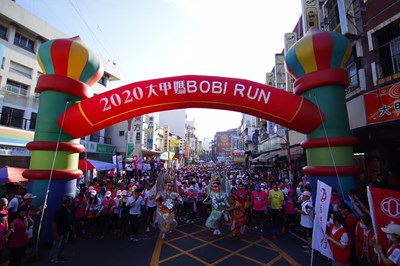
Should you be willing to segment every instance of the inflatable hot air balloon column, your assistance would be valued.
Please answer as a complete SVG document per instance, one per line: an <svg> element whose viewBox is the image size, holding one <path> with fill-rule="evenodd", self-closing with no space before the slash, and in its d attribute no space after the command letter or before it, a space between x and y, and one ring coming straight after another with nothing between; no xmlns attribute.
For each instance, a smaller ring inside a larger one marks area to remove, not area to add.
<svg viewBox="0 0 400 266"><path fill-rule="evenodd" d="M83 152L85 148L80 144L80 140L72 137L61 130L56 121L66 109L83 100L93 96L92 85L102 77L103 70L98 58L84 46L78 37L68 39L59 39L43 43L39 48L38 57L38 62L44 73L38 80L36 91L41 95L34 140L26 145L31 152L30 169L24 172L23 176L28 179L28 190L38 197L33 200L33 205L40 206L46 201L47 205L43 218L40 236L41 242L52 243L52 219L57 208L61 205L62 199L65 195L75 196L76 190L76 179L82 175L82 171L78 169L79 153ZM39 222L37 220L35 228L37 232Z"/></svg>
<svg viewBox="0 0 400 266"><path fill-rule="evenodd" d="M350 188L357 188L357 177L360 170L355 163L353 147L357 142L356 138L351 136L345 98L345 89L349 83L348 73L344 68L351 53L351 44L344 36L336 32L329 32L317 30L311 30L289 49L285 60L287 71L295 78L294 87L294 93L311 101L319 107L326 119L316 130L307 135L307 139L301 145L306 151L308 165L303 170L304 174L311 176L312 187L316 187L317 178L343 193L347 194Z"/></svg>

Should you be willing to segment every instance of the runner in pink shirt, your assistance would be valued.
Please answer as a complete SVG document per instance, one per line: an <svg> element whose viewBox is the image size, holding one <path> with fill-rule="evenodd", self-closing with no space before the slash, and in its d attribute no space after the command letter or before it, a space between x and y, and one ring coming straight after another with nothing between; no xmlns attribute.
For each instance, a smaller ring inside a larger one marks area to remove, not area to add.
<svg viewBox="0 0 400 266"><path fill-rule="evenodd" d="M87 203L88 205L87 200L84 194L84 193L81 192L75 200L74 205L75 209L74 218L73 228L74 236L76 239L78 233L84 233L84 226L86 215Z"/></svg>
<svg viewBox="0 0 400 266"><path fill-rule="evenodd" d="M262 234L265 222L265 214L267 206L268 198L267 193L261 190L261 186L260 184L256 184L255 189L251 194L251 202L253 217L255 228L257 230L259 229Z"/></svg>

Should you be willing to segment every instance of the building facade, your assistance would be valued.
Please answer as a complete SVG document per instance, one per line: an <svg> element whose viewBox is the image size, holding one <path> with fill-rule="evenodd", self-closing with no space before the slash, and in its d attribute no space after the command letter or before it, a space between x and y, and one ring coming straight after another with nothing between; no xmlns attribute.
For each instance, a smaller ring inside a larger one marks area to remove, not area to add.
<svg viewBox="0 0 400 266"><path fill-rule="evenodd" d="M37 80L43 73L37 61L38 49L43 42L58 38L70 38L41 19L30 13L13 1L7 0L0 0L0 58L1 62L0 75L0 166L29 167L30 153L24 146L33 139L39 105L39 95L35 90ZM87 157L100 160L111 161L115 148L109 139L105 137L105 129L81 139L81 144L85 146ZM103 92L109 89L108 82L119 80L121 73L120 69L114 64L104 59L100 59L105 71L98 83L93 86L95 94Z"/></svg>
<svg viewBox="0 0 400 266"><path fill-rule="evenodd" d="M400 95L399 91L400 85L400 2L395 0L328 0L315 2L318 12L311 12L315 7L306 6L311 3L303 0L303 16L298 22L293 31L297 39L301 38L310 27L339 32L346 36L351 41L353 50L346 67L349 74L349 85L345 92L351 133L359 140L358 144L354 147L356 160L363 171L360 177L361 184L368 184L380 177L390 178L391 185L400 188L400 166L397 159L400 149ZM279 134L272 128L279 129L276 125L267 121L262 121L261 134L269 137L260 143L259 151L274 155L273 150L278 151L279 146L273 145L279 141L273 139ZM288 89L292 84L281 84L288 81L284 79L285 71L281 63L281 55L277 53L275 66L271 72L267 73L267 85L274 84L275 87ZM301 142L302 136L289 130L288 139L291 150ZM265 155L267 159L271 159L270 155ZM283 57L286 52L283 48Z"/></svg>

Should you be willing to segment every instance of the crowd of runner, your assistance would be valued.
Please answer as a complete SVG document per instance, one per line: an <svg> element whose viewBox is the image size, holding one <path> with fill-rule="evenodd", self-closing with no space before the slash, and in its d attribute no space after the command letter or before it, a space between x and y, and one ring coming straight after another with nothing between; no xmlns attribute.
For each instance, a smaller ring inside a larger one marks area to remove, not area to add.
<svg viewBox="0 0 400 266"><path fill-rule="evenodd" d="M232 166L216 165L199 165L167 170L170 181L162 184L180 195L176 196L173 205L173 219L181 223L205 223L208 228L215 229L213 235L221 235L221 226L229 226L232 239L238 240L248 232L255 231L264 236L268 235L275 239L290 230L301 230L304 234L304 252L311 252L311 240L313 229L314 210L310 183L306 176L290 179L286 170L277 168L264 172L260 171L256 172ZM112 174L99 180L95 179L86 183L78 182L76 198L66 198L57 213L55 219L64 230L65 237L85 237L102 239L108 237L124 237L137 243L140 239L139 231L147 234L161 230L164 236L170 229L163 231L154 215L160 203L154 190L157 185L160 173L156 171L147 171L143 173L137 173L133 177L119 176ZM359 198L356 190L351 190L349 194L339 198L337 189L333 187L331 197L326 237L329 241L333 252L332 265L373 265L377 260L377 253L388 265L392 262L398 263L400 256L400 225L391 225L384 229L391 244L382 248L374 239L371 217L368 209ZM22 202L13 194L0 200L0 217L3 221L0 228L3 235L0 256L7 243L11 247L19 244L13 242L13 234L21 227L32 227L33 221L31 217L43 211L45 206L35 208L30 203L35 196L29 193L21 194ZM218 194L220 190L226 194L218 219L210 220L218 206L214 207L210 195L212 190ZM11 255L17 260L22 256L18 247ZM70 219L71 231L67 228L66 216ZM225 183L221 184L219 178L223 174ZM23 238L28 243L32 235ZM64 258L57 258L61 263Z"/></svg>

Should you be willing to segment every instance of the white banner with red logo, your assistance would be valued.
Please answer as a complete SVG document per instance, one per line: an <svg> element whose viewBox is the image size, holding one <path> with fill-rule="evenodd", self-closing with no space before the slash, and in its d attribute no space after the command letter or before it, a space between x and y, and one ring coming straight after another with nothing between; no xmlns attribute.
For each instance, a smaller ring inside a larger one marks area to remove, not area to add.
<svg viewBox="0 0 400 266"><path fill-rule="evenodd" d="M398 191L371 187L367 187L368 199L370 210L375 236L378 242L384 249L387 248L387 242L386 234L380 229L383 227L392 222L400 225L400 192Z"/></svg>
<svg viewBox="0 0 400 266"><path fill-rule="evenodd" d="M333 260L332 252L328 241L325 237L325 233L327 228L327 221L331 196L331 192L332 188L326 184L318 180L317 185L317 191L315 207L315 214L312 241L312 248L319 251L323 255Z"/></svg>

